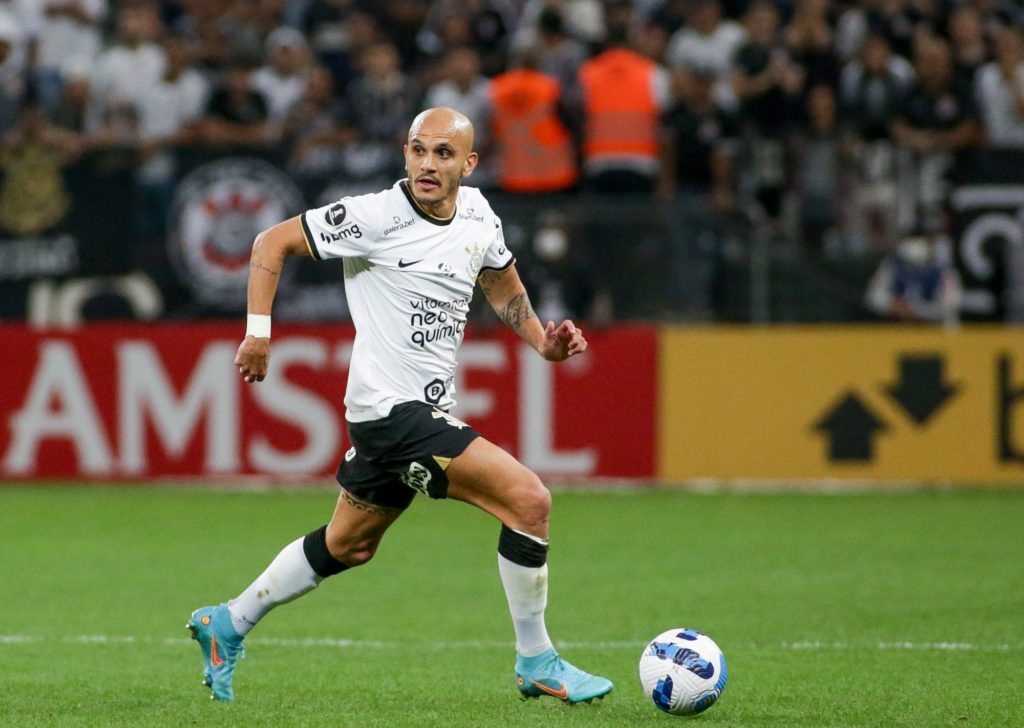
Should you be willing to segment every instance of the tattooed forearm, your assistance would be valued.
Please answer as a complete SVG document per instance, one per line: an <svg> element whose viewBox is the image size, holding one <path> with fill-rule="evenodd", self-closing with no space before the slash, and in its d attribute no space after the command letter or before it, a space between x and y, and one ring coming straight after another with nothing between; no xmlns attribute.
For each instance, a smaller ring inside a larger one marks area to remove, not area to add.
<svg viewBox="0 0 1024 728"><path fill-rule="evenodd" d="M264 265L261 261L257 260L252 260L250 264L250 270L253 271L259 270L267 273L272 276L279 276L280 272L272 269Z"/></svg>
<svg viewBox="0 0 1024 728"><path fill-rule="evenodd" d="M499 318L508 326L514 330L518 330L526 321L536 316L526 292L522 291L507 303L499 313Z"/></svg>

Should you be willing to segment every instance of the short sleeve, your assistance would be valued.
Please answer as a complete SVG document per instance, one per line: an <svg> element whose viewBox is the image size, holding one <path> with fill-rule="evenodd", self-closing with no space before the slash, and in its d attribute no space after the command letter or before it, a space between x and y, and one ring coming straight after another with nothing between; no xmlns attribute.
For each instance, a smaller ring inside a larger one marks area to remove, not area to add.
<svg viewBox="0 0 1024 728"><path fill-rule="evenodd" d="M482 265L481 270L491 269L496 270L503 270L516 261L505 242L503 231L500 219L496 216L493 217L494 233L494 237L491 243L487 248Z"/></svg>
<svg viewBox="0 0 1024 728"><path fill-rule="evenodd" d="M367 255L380 218L381 196L376 194L343 198L331 204L304 212L301 217L303 232L312 256L319 260L342 257L363 257Z"/></svg>

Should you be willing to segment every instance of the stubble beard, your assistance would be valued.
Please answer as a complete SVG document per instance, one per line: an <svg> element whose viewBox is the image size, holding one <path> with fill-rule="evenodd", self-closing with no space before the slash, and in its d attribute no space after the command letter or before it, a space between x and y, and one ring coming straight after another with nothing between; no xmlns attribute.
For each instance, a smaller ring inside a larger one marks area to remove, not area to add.
<svg viewBox="0 0 1024 728"><path fill-rule="evenodd" d="M455 201L463 175L460 171L458 178L452 182L442 182L442 187L445 193L440 197L435 199L418 197L413 191L413 197L421 207L435 217L441 218L444 214L440 214L441 208L450 201ZM407 177L413 190L417 189L412 181L415 178L407 173ZM448 185L445 189L444 185Z"/></svg>

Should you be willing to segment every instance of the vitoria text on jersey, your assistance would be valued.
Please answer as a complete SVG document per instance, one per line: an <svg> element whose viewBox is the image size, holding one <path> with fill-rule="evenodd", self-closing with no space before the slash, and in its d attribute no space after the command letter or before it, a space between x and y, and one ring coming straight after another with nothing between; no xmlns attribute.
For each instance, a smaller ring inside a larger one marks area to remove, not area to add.
<svg viewBox="0 0 1024 728"><path fill-rule="evenodd" d="M385 417L396 403L419 400L447 409L454 404L454 371L476 278L482 269L504 269L515 261L505 244L500 221L477 188L459 187L454 217L444 222L426 215L414 202L403 180L383 192L343 198L332 204L305 212L300 219L312 255L318 259L343 258L346 293L356 332L345 400L347 420L357 423Z"/></svg>

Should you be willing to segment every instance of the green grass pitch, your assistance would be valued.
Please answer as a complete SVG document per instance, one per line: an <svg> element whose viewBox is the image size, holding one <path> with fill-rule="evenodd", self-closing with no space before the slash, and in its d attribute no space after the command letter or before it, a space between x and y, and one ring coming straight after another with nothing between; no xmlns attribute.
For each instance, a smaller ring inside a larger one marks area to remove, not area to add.
<svg viewBox="0 0 1024 728"><path fill-rule="evenodd" d="M555 493L548 628L565 658L615 681L615 691L600 704L567 706L553 700L521 701L514 689L512 631L495 564L498 527L488 516L462 504L418 500L388 534L374 563L333 578L305 598L272 612L249 638L249 656L237 670L235 704L212 703L200 682L200 656L183 627L193 607L234 596L286 543L325 522L336 494L329 489L251 491L140 487L43 487L0 487L0 726L638 726L679 725L800 727L855 726L1023 726L1024 715L1024 490L997 489L810 494L805 492L563 491ZM645 641L665 629L689 626L716 638L729 660L729 683L717 706L695 719L661 715L639 688L635 667Z"/></svg>

